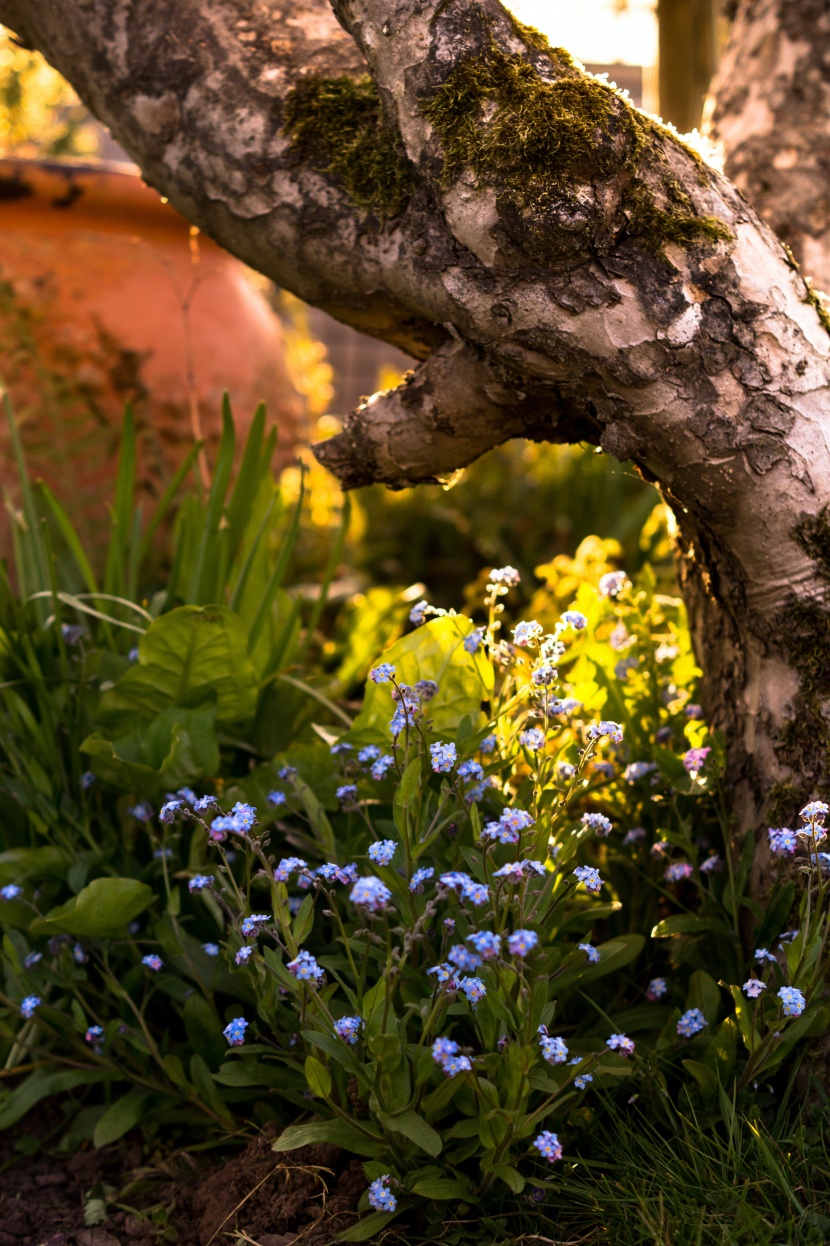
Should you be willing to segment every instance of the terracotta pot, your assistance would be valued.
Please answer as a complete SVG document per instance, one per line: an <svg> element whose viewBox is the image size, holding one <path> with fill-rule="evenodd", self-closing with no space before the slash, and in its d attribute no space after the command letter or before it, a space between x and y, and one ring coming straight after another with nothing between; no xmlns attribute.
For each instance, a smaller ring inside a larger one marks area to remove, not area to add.
<svg viewBox="0 0 830 1246"><path fill-rule="evenodd" d="M209 462L221 428L221 394L230 392L239 442L243 440L258 401L266 401L270 421L278 423L280 454L285 462L300 432L303 410L286 368L280 322L254 285L248 269L195 230L127 165L70 165L0 158L0 371L12 396L33 478L43 477L68 508L88 539L107 522L125 402L132 401L139 435L139 480L144 496L158 495L199 432L206 440ZM4 418L0 423L0 483L13 486L16 479ZM8 531L0 544L8 550Z"/></svg>

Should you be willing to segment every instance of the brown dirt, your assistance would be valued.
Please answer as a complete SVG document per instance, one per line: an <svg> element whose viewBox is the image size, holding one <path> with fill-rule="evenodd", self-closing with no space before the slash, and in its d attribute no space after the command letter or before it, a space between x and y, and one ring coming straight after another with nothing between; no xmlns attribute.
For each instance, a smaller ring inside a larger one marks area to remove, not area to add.
<svg viewBox="0 0 830 1246"><path fill-rule="evenodd" d="M34 1157L19 1156L10 1132L0 1136L0 1246L162 1246L162 1242L183 1246L227 1246L240 1230L254 1246L331 1246L339 1232L355 1220L357 1200L367 1184L359 1162L332 1146L315 1146L277 1156L270 1147L277 1130L269 1126L239 1154L220 1165L180 1152L165 1160L148 1163L139 1143L128 1138L122 1145L97 1151L87 1148L68 1158L42 1151ZM108 1187L105 1218L92 1228L84 1225L84 1207L95 1187ZM50 1122L25 1122L27 1131L46 1137Z"/></svg>

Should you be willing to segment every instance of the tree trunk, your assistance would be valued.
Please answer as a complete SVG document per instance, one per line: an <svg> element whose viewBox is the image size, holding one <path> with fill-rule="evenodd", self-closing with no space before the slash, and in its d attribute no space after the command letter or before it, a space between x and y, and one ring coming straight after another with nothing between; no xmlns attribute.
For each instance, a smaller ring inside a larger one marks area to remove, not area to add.
<svg viewBox="0 0 830 1246"><path fill-rule="evenodd" d="M830 7L825 0L742 0L714 86L716 104L712 134L725 146L726 172L763 218L793 252L798 262L820 290L830 290Z"/></svg>
<svg viewBox="0 0 830 1246"><path fill-rule="evenodd" d="M657 481L677 514L682 538L684 590L706 667L706 697L712 722L728 733L733 804L743 827L758 826L772 804L776 818L793 816L798 798L824 786L830 695L830 622L824 603L830 572L830 460L826 434L830 339L807 286L774 235L730 184L677 139L507 14L496 0L332 0L341 30L325 0L181 0L175 7L148 0L0 0L0 19L46 53L138 162L150 182L221 244L302 297L425 360L408 381L347 417L343 433L316 449L348 488L379 479L394 487L443 477L507 437L594 442Z"/></svg>

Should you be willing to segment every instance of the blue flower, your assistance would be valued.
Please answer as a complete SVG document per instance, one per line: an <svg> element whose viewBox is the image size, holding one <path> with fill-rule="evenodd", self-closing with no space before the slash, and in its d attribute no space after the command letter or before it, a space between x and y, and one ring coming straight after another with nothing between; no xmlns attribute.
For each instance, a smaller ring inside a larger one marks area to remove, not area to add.
<svg viewBox="0 0 830 1246"><path fill-rule="evenodd" d="M481 931L467 936L467 941L472 944L476 952L484 961L494 959L500 954L501 940L499 935L493 932Z"/></svg>
<svg viewBox="0 0 830 1246"><path fill-rule="evenodd" d="M574 1082L575 1087L579 1090L584 1089L587 1085L593 1081L593 1076L589 1073L583 1073L575 1077Z"/></svg>
<svg viewBox="0 0 830 1246"><path fill-rule="evenodd" d="M588 963L593 964L599 963L601 958L600 951L589 943L578 943L578 948L586 953Z"/></svg>
<svg viewBox="0 0 830 1246"><path fill-rule="evenodd" d="M89 1027L86 1031L84 1037L86 1042L90 1044L98 1044L103 1037L104 1033L103 1027L97 1024Z"/></svg>
<svg viewBox="0 0 830 1246"><path fill-rule="evenodd" d="M484 772L480 763L474 760L467 760L459 765L457 769L457 773L459 777L466 780L470 779L478 781L482 780L484 776Z"/></svg>
<svg viewBox="0 0 830 1246"><path fill-rule="evenodd" d="M369 858L376 864L380 866L385 866L390 863L397 849L397 842L390 839L377 841L371 844L368 850Z"/></svg>
<svg viewBox="0 0 830 1246"><path fill-rule="evenodd" d="M568 1048L562 1037L549 1036L544 1027L540 1027L539 1042L543 1057L546 1062L552 1065L562 1064L567 1060Z"/></svg>
<svg viewBox="0 0 830 1246"><path fill-rule="evenodd" d="M472 972L481 966L482 962L481 958L472 952L465 948L463 944L457 944L452 947L447 955L448 960L458 968L462 970Z"/></svg>
<svg viewBox="0 0 830 1246"><path fill-rule="evenodd" d="M776 965L776 957L765 948L757 948L754 953L754 958L760 962L767 961Z"/></svg>
<svg viewBox="0 0 830 1246"><path fill-rule="evenodd" d="M587 812L582 815L581 821L583 826L588 830L594 831L599 837L604 838L612 831L612 823L607 817L601 813L593 812Z"/></svg>
<svg viewBox="0 0 830 1246"><path fill-rule="evenodd" d="M372 762L380 756L380 748L375 745L368 745L358 751L357 759L360 763L365 764Z"/></svg>
<svg viewBox="0 0 830 1246"><path fill-rule="evenodd" d="M423 891L423 884L434 875L434 867L421 867L415 871L409 884L409 890L414 893Z"/></svg>
<svg viewBox="0 0 830 1246"><path fill-rule="evenodd" d="M163 962L159 956L151 953L146 955L141 958L141 963L153 972L157 972L163 967Z"/></svg>
<svg viewBox="0 0 830 1246"><path fill-rule="evenodd" d="M288 781L296 776L297 772L296 768L290 765L283 765L278 772L278 778L282 781Z"/></svg>
<svg viewBox="0 0 830 1246"><path fill-rule="evenodd" d="M587 619L585 615L578 611L574 610L567 610L561 616L561 621L568 626L572 627L575 631L583 630L587 625Z"/></svg>
<svg viewBox="0 0 830 1246"><path fill-rule="evenodd" d="M357 796L357 787L353 784L340 785L336 790L336 797L345 808L353 807Z"/></svg>
<svg viewBox="0 0 830 1246"><path fill-rule="evenodd" d="M24 969L29 970L33 968L42 960L43 954L38 951L31 951L24 957L23 964Z"/></svg>
<svg viewBox="0 0 830 1246"><path fill-rule="evenodd" d="M177 790L176 796L181 797L184 801L192 806L195 805L197 798L195 792L189 787L185 786Z"/></svg>
<svg viewBox="0 0 830 1246"><path fill-rule="evenodd" d="M212 886L215 880L213 875L205 875L199 874L189 880L188 887L190 892L197 892L206 887Z"/></svg>
<svg viewBox="0 0 830 1246"><path fill-rule="evenodd" d="M460 978L458 985L460 989L466 996L468 1001L474 1005L486 996L486 988L482 979L476 976Z"/></svg>
<svg viewBox="0 0 830 1246"><path fill-rule="evenodd" d="M459 1056L453 1056L444 1063L443 1070L448 1077L452 1077L462 1072L468 1072L472 1070L472 1064L469 1058L464 1054Z"/></svg>
<svg viewBox="0 0 830 1246"><path fill-rule="evenodd" d="M719 870L721 866L721 859L717 853L712 853L708 858L699 865L699 872L702 874L708 874Z"/></svg>
<svg viewBox="0 0 830 1246"><path fill-rule="evenodd" d="M376 684L385 684L395 677L395 665L387 663L381 663L370 672L370 678Z"/></svg>
<svg viewBox="0 0 830 1246"><path fill-rule="evenodd" d="M318 964L314 956L305 950L301 950L293 961L287 963L286 968L299 981L318 981L324 977L324 971Z"/></svg>
<svg viewBox="0 0 830 1246"><path fill-rule="evenodd" d="M488 579L488 585L498 585L515 586L519 584L521 578L519 573L513 566L508 565L501 568L494 568L490 573Z"/></svg>
<svg viewBox="0 0 830 1246"><path fill-rule="evenodd" d="M385 908L391 897L391 890L380 880L373 877L357 879L350 893L349 898L351 902L359 906L367 908L370 912L375 913Z"/></svg>
<svg viewBox="0 0 830 1246"><path fill-rule="evenodd" d="M742 989L748 997L754 999L758 997L762 991L766 989L766 984L761 980L754 978L749 978L743 985Z"/></svg>
<svg viewBox="0 0 830 1246"><path fill-rule="evenodd" d="M19 886L15 884L8 884L0 888L0 898L4 901L13 901L23 894L23 889Z"/></svg>
<svg viewBox="0 0 830 1246"><path fill-rule="evenodd" d="M494 752L497 746L497 738L495 734L489 734L483 739L479 745L479 752L485 755L489 755Z"/></svg>
<svg viewBox="0 0 830 1246"><path fill-rule="evenodd" d="M433 612L427 601L424 599L414 605L410 611L409 616L409 621L418 626L424 623L428 614Z"/></svg>
<svg viewBox="0 0 830 1246"><path fill-rule="evenodd" d="M667 991L667 984L665 978L660 977L650 980L646 993L647 997L652 1002L659 1000Z"/></svg>
<svg viewBox="0 0 830 1246"><path fill-rule="evenodd" d="M36 1009L41 1005L42 1001L40 997L36 995L30 995L21 1000L20 1011L23 1017L28 1019L32 1017Z"/></svg>
<svg viewBox="0 0 830 1246"><path fill-rule="evenodd" d="M156 849L153 854L154 860L170 859L173 855L173 851L171 847L167 846L163 846Z"/></svg>
<svg viewBox="0 0 830 1246"><path fill-rule="evenodd" d="M800 812L800 817L805 821L823 821L824 817L828 812L828 804L822 801L814 801L807 804Z"/></svg>
<svg viewBox="0 0 830 1246"><path fill-rule="evenodd" d="M543 748L545 741L545 735L544 731L536 727L520 731L519 738L520 743L531 751L538 751Z"/></svg>
<svg viewBox="0 0 830 1246"><path fill-rule="evenodd" d="M248 938L257 934L259 926L266 923L270 920L270 915L266 914L253 914L243 919L241 926L241 932L244 937Z"/></svg>
<svg viewBox="0 0 830 1246"><path fill-rule="evenodd" d="M453 1040L445 1038L437 1038L432 1045L432 1052L433 1060L442 1067L446 1060L455 1055L459 1049L458 1043Z"/></svg>
<svg viewBox="0 0 830 1246"><path fill-rule="evenodd" d="M640 842L646 837L646 832L644 827L636 827L630 829L626 834L623 841L623 845L629 845Z"/></svg>
<svg viewBox="0 0 830 1246"><path fill-rule="evenodd" d="M242 1017L231 1020L222 1032L231 1046L240 1046L244 1044L245 1040L245 1032L250 1023Z"/></svg>
<svg viewBox="0 0 830 1246"><path fill-rule="evenodd" d="M81 776L80 780L82 789L85 791L90 789L94 784L96 780L95 774L91 771L87 770Z"/></svg>
<svg viewBox="0 0 830 1246"><path fill-rule="evenodd" d="M331 746L329 751L331 755L336 756L352 751L354 746L350 743L345 741L339 741Z"/></svg>
<svg viewBox="0 0 830 1246"><path fill-rule="evenodd" d="M159 820L164 823L169 823L173 822L176 814L181 809L183 802L181 799L174 799L166 802L162 807L159 813Z"/></svg>
<svg viewBox="0 0 830 1246"><path fill-rule="evenodd" d="M620 1055L626 1057L630 1056L635 1051L635 1042L622 1034L612 1034L606 1042L606 1044L610 1049L615 1051Z"/></svg>
<svg viewBox="0 0 830 1246"><path fill-rule="evenodd" d="M247 964L254 950L252 946L243 946L236 951L234 959L236 964L240 966Z"/></svg>
<svg viewBox="0 0 830 1246"><path fill-rule="evenodd" d="M267 800L271 806L276 807L284 805L287 799L286 795L283 791L277 790L268 791Z"/></svg>
<svg viewBox="0 0 830 1246"><path fill-rule="evenodd" d="M435 773L447 773L451 770L457 759L457 751L454 743L433 742L430 746L431 765Z"/></svg>
<svg viewBox="0 0 830 1246"><path fill-rule="evenodd" d="M698 721L703 719L704 715L702 706L697 704L687 704L684 710L685 716L691 720Z"/></svg>
<svg viewBox="0 0 830 1246"><path fill-rule="evenodd" d="M436 681L427 679L421 679L416 682L415 691L421 704L427 703L435 697L439 690L439 686Z"/></svg>
<svg viewBox="0 0 830 1246"><path fill-rule="evenodd" d="M577 711L581 707L581 703L573 698L567 698L563 699L556 699L549 704L548 709L550 714L570 716Z"/></svg>
<svg viewBox="0 0 830 1246"><path fill-rule="evenodd" d="M513 642L518 646L523 647L533 643L537 640L544 634L544 630L540 624L535 620L519 622L513 629Z"/></svg>
<svg viewBox="0 0 830 1246"><path fill-rule="evenodd" d="M633 783L656 770L656 764L643 761L633 762L626 766L623 775L624 779L629 783Z"/></svg>
<svg viewBox="0 0 830 1246"><path fill-rule="evenodd" d="M778 856L791 855L795 852L797 845L796 833L788 828L768 828L769 847L772 854Z"/></svg>
<svg viewBox="0 0 830 1246"><path fill-rule="evenodd" d="M220 950L219 945L213 942L207 942L202 944L202 949L205 953L207 955L211 957L215 957L219 955Z"/></svg>
<svg viewBox="0 0 830 1246"><path fill-rule="evenodd" d="M787 1017L799 1017L803 1012L806 1005L806 999L802 992L796 988L792 987L782 986L777 993L781 1001L784 1014Z"/></svg>
<svg viewBox="0 0 830 1246"><path fill-rule="evenodd" d="M74 625L63 623L61 626L61 632L65 643L72 646L77 645L86 633L86 628L81 625Z"/></svg>
<svg viewBox="0 0 830 1246"><path fill-rule="evenodd" d="M218 802L215 796L209 795L205 795L195 800L193 807L196 813L202 813L212 809L218 808Z"/></svg>
<svg viewBox="0 0 830 1246"><path fill-rule="evenodd" d="M518 929L508 936L507 943L509 952L512 956L525 957L538 943L538 936L534 931L523 929Z"/></svg>
<svg viewBox="0 0 830 1246"><path fill-rule="evenodd" d="M622 741L623 737L623 729L620 724L610 720L602 720L597 724L592 724L588 729L588 738L593 741L598 740L606 735L613 741L618 743Z"/></svg>
<svg viewBox="0 0 830 1246"><path fill-rule="evenodd" d="M484 627L480 627L475 629L466 636L463 642L463 646L466 652L471 655L475 655L483 642L485 631Z"/></svg>
<svg viewBox="0 0 830 1246"><path fill-rule="evenodd" d="M563 1150L558 1138L558 1135L549 1131L545 1130L536 1137L533 1142L533 1146L539 1151L543 1158L547 1159L550 1163L554 1163L562 1158Z"/></svg>
<svg viewBox="0 0 830 1246"><path fill-rule="evenodd" d="M599 585L599 595L614 598L620 593L627 583L627 578L625 572L621 571L613 571L605 574L600 578Z"/></svg>
<svg viewBox="0 0 830 1246"><path fill-rule="evenodd" d="M462 890L462 898L468 901L475 907L479 907L486 903L489 899L489 889L486 885L470 881Z"/></svg>
<svg viewBox="0 0 830 1246"><path fill-rule="evenodd" d="M664 877L667 882L678 882L690 878L693 872L693 868L691 864L684 862L677 862L669 865L664 872Z"/></svg>
<svg viewBox="0 0 830 1246"><path fill-rule="evenodd" d="M350 1045L354 1045L357 1043L360 1030L362 1023L362 1019L358 1016L345 1017L335 1021L333 1027L336 1034Z"/></svg>
<svg viewBox="0 0 830 1246"><path fill-rule="evenodd" d="M274 877L276 881L285 882L289 880L291 874L307 868L306 861L298 857L282 858L274 871Z"/></svg>
<svg viewBox="0 0 830 1246"><path fill-rule="evenodd" d="M455 989L457 982L453 966L447 963L441 963L427 969L427 974L435 977L438 985L450 984L450 989Z"/></svg>
<svg viewBox="0 0 830 1246"><path fill-rule="evenodd" d="M368 1194L368 1202L375 1211L390 1212L396 1211L397 1200L388 1187L391 1178L389 1174L385 1174L370 1183Z"/></svg>
<svg viewBox="0 0 830 1246"><path fill-rule="evenodd" d="M128 813L138 821L145 823L151 820L154 812L151 804L146 801L142 801L132 806L128 807Z"/></svg>
<svg viewBox="0 0 830 1246"><path fill-rule="evenodd" d="M600 876L598 869L586 866L579 866L573 872L577 878L586 888L590 893L598 893L603 885L603 881Z"/></svg>
<svg viewBox="0 0 830 1246"><path fill-rule="evenodd" d="M686 1038L690 1038L701 1031L707 1024L706 1018L699 1008L693 1008L686 1011L681 1017L677 1023L677 1034Z"/></svg>
<svg viewBox="0 0 830 1246"><path fill-rule="evenodd" d="M390 754L385 754L380 756L371 768L371 777L376 781L381 781L385 776L390 767L394 764L394 757Z"/></svg>

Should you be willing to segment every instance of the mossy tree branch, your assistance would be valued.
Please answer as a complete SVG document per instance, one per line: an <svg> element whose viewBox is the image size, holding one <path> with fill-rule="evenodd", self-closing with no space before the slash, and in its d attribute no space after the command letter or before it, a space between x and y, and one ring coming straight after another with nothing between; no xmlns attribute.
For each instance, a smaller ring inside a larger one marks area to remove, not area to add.
<svg viewBox="0 0 830 1246"><path fill-rule="evenodd" d="M826 608L814 555L795 532L830 500L830 453L825 435L830 343L809 289L780 244L736 191L672 134L507 14L497 0L331 0L341 27L326 0L180 0L0 0L0 19L46 53L137 160L149 181L227 248L303 298L429 362L404 387L354 412L342 434L318 450L347 485L380 478L395 486L445 475L510 435L591 440L659 482L681 526L686 597L706 667L711 720L729 732L735 805L744 826L757 822L770 784L790 782L795 766L787 740L803 679L799 658L784 641L788 619ZM807 758L805 784L820 782Z"/></svg>

